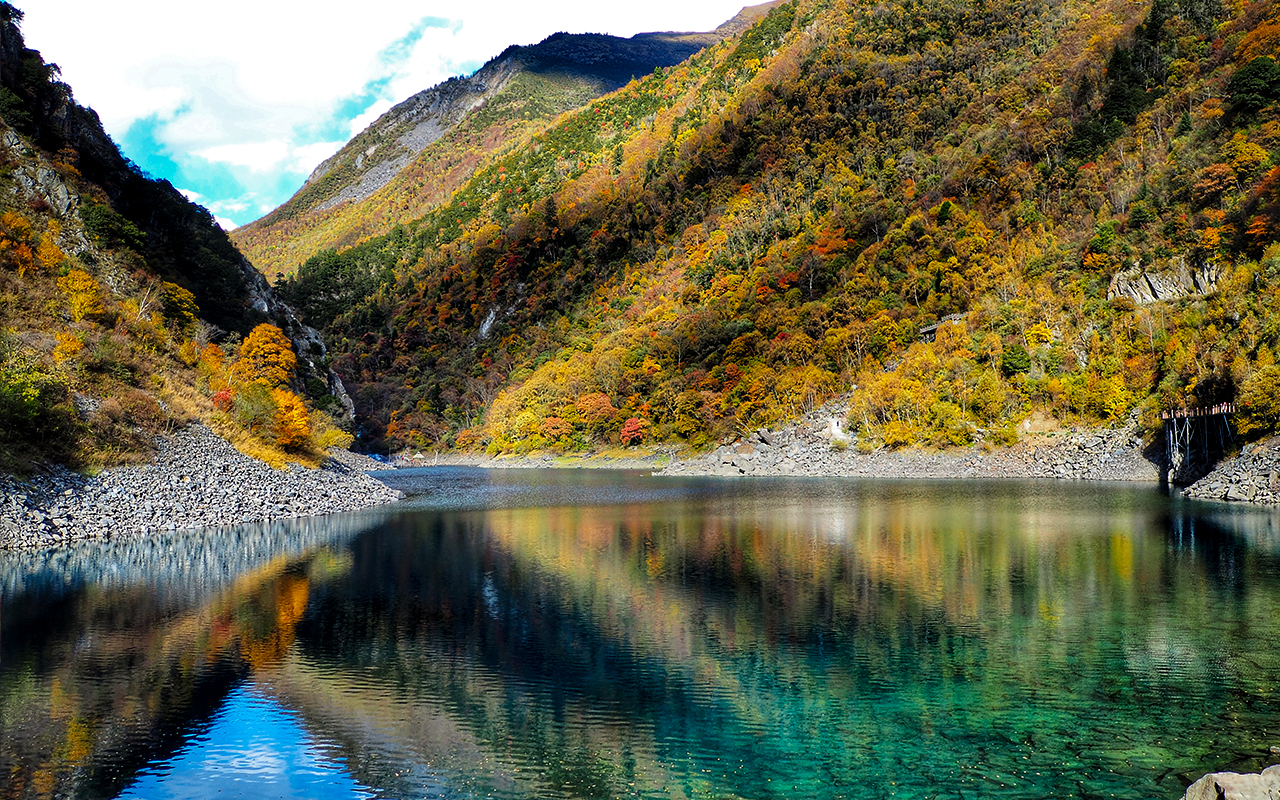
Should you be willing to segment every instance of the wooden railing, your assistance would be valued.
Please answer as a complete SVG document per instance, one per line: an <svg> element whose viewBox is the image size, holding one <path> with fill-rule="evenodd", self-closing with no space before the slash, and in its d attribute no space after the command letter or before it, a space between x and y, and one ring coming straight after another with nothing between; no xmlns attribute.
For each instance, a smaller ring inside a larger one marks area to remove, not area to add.
<svg viewBox="0 0 1280 800"><path fill-rule="evenodd" d="M1216 405L1192 408L1178 409L1162 412L1162 420L1194 418L1233 414L1238 410L1234 403L1224 403Z"/></svg>

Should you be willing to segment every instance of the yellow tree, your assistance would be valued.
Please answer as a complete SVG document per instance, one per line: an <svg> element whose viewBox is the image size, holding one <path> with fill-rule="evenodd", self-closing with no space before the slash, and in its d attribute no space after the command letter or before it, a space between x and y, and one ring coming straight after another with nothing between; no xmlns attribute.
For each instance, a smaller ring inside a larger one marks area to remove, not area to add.
<svg viewBox="0 0 1280 800"><path fill-rule="evenodd" d="M60 224L55 220L50 220L48 231L41 237L35 253L36 260L46 269L58 269L66 260L66 256L56 243L56 239L61 229Z"/></svg>
<svg viewBox="0 0 1280 800"><path fill-rule="evenodd" d="M286 389L276 388L271 394L276 406L273 431L278 445L288 448L299 448L309 441L311 434L309 415L301 398L296 394Z"/></svg>
<svg viewBox="0 0 1280 800"><path fill-rule="evenodd" d="M83 270L74 269L57 280L58 288L66 295L69 311L73 321L78 322L88 316L106 313L101 298L101 287L93 277Z"/></svg>
<svg viewBox="0 0 1280 800"><path fill-rule="evenodd" d="M236 383L245 385L259 381L273 388L286 384L293 378L297 363L290 341L278 327L264 323L257 326L244 341L240 348L238 359L232 367L232 375Z"/></svg>

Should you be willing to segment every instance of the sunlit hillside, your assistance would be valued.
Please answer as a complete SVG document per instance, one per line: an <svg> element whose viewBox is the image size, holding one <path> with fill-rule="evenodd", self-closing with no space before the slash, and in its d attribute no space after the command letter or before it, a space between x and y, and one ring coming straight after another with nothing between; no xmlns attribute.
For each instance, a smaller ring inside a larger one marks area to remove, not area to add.
<svg viewBox="0 0 1280 800"><path fill-rule="evenodd" d="M412 96L383 115L315 170L303 187L282 207L231 234L238 247L272 280L293 272L303 261L325 249L344 249L420 216L445 201L479 168L546 129L557 117L654 70L675 65L704 47L745 30L779 0L749 7L711 33L646 33L627 39L604 35L558 33L533 46L511 46L471 76L456 78Z"/></svg>
<svg viewBox="0 0 1280 800"><path fill-rule="evenodd" d="M1139 411L1153 427L1162 409L1237 399L1256 433L1280 420L1273 313L1280 107L1279 28L1271 1L1233 7L1191 0L1068 2L851 3L799 0L777 7L750 31L605 96L481 166L437 209L365 245L312 258L284 288L311 323L323 328L373 436L388 446L483 447L494 453L657 441L703 445L738 431L781 422L837 394L853 392L851 419L864 447L1012 442L1017 421L1036 410L1067 420L1106 423Z"/></svg>

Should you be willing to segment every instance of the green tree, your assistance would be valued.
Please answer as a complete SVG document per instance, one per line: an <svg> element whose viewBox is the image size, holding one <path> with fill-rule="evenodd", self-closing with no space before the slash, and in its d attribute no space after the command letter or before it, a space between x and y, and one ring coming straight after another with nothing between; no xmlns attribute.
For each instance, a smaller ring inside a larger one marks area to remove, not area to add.
<svg viewBox="0 0 1280 800"><path fill-rule="evenodd" d="M1253 59L1234 73L1228 83L1228 90L1234 110L1246 113L1255 113L1280 98L1280 66L1273 58L1265 56Z"/></svg>
<svg viewBox="0 0 1280 800"><path fill-rule="evenodd" d="M236 394L234 401L235 418L252 434L260 434L274 423L278 408L271 389L262 382L253 382Z"/></svg>

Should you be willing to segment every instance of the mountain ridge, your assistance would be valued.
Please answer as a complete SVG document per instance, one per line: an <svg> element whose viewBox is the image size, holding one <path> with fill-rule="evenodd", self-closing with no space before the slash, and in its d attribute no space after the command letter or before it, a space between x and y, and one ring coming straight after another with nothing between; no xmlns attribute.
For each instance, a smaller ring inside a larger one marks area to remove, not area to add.
<svg viewBox="0 0 1280 800"><path fill-rule="evenodd" d="M384 232L397 223L412 218L444 199L460 180L450 172L432 175L425 191L402 187L384 219L371 228L356 210L343 217L340 205L362 203L389 186L430 147L456 129L466 116L495 100L509 107L505 115L476 126L475 143L457 146L472 152L470 160L487 158L494 148L537 131L556 115L579 106L657 68L671 66L708 45L741 32L780 0L748 7L710 33L642 33L626 39L602 34L555 33L535 45L511 45L470 76L456 77L411 96L382 115L315 169L292 199L260 219L234 230L231 237L256 266L269 275L290 272L297 264L324 248L348 246L369 235ZM521 75L528 79L508 98L499 97ZM300 248L298 240L309 237L317 227L326 230Z"/></svg>
<svg viewBox="0 0 1280 800"><path fill-rule="evenodd" d="M1280 10L1269 0L1233 7L1196 0L1160 0L1141 6L1105 0L1057 3L796 1L778 6L746 34L590 103L473 171L447 202L384 236L311 259L282 287L307 319L324 328L374 444L390 447L485 449L492 454L571 451L647 441L702 447L791 418L832 396L851 392L848 424L867 449L1009 443L1028 419L1103 425L1136 412L1151 433L1166 410L1237 400L1245 433L1269 430L1280 421L1279 332L1269 320L1280 230Z"/></svg>

